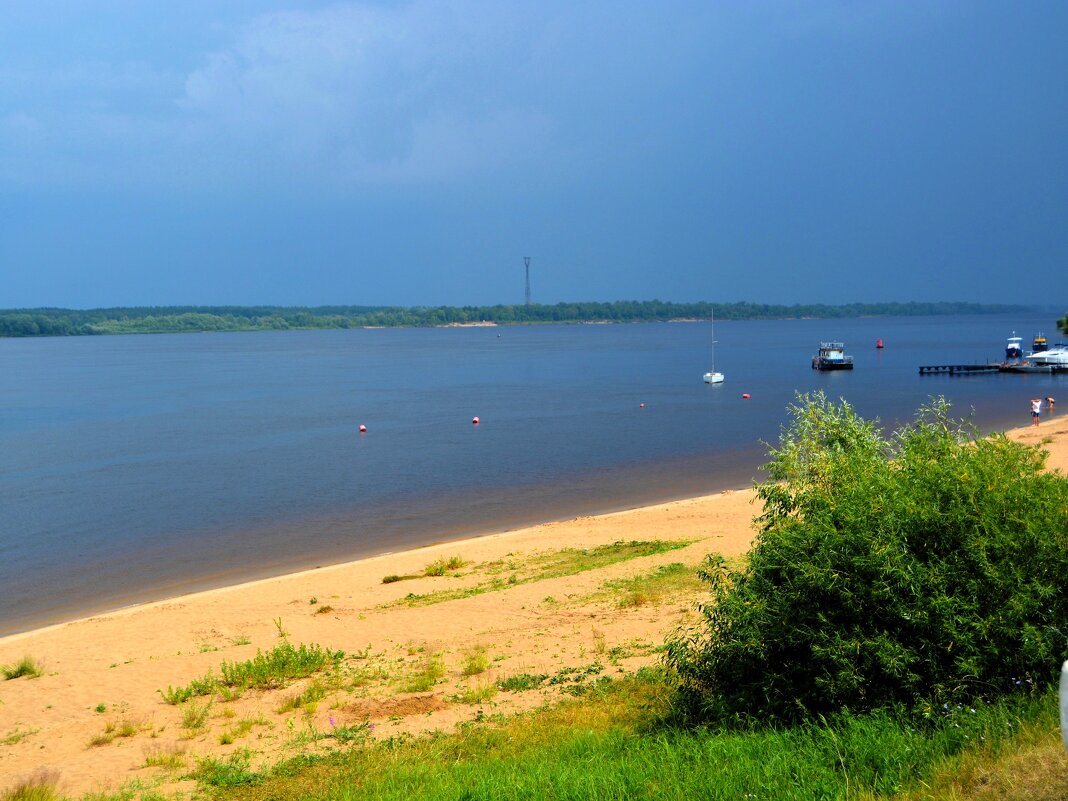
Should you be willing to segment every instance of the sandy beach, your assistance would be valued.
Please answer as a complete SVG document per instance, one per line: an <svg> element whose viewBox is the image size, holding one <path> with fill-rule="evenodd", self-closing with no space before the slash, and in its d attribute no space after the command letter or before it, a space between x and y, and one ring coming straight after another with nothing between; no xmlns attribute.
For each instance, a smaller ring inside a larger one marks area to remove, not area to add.
<svg viewBox="0 0 1068 801"><path fill-rule="evenodd" d="M57 777L60 791L72 795L117 788L133 780L164 793L193 790L193 781L181 778L204 756L222 757L247 748L254 767L303 752L339 747L330 732L348 726L377 738L451 729L458 723L518 711L563 697L560 688L633 670L658 659L654 650L673 629L692 620L701 588L686 582L628 596L627 579L649 575L665 564L697 565L710 551L738 557L746 552L753 536L754 494L749 490L723 493L442 544L146 604L0 639L0 665L12 665L28 655L41 667L41 676L0 681L0 792L42 771ZM233 701L196 699L191 703L204 713L202 725L189 725L188 706L168 705L160 692L220 671L221 663L246 660L285 641L343 650L347 656L332 676L299 680L282 689L249 690ZM539 574L537 568L568 549L610 549L614 542L674 542L672 549L554 578ZM1050 450L1049 467L1068 473L1068 411L1009 432L1010 438ZM524 692L493 691L495 681L529 674L561 679ZM444 671L428 691L404 692L403 685L429 661L439 661ZM283 702L320 681L324 697L282 712ZM424 576L428 564L455 557L463 564L439 576ZM416 604L410 595L440 602ZM385 584L386 576L407 577Z"/></svg>

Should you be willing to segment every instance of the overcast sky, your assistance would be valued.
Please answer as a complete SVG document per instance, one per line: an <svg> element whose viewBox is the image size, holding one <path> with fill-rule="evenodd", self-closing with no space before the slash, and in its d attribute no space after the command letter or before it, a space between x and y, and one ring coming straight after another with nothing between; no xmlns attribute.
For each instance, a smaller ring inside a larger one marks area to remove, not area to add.
<svg viewBox="0 0 1068 801"><path fill-rule="evenodd" d="M523 256L529 256L535 302L636 299L768 303L939 300L1068 305L1068 4L1061 2L696 2L419 0L408 2L58 0L50 3L8 0L0 18L0 307L201 304L324 304L455 305L523 302Z"/></svg>

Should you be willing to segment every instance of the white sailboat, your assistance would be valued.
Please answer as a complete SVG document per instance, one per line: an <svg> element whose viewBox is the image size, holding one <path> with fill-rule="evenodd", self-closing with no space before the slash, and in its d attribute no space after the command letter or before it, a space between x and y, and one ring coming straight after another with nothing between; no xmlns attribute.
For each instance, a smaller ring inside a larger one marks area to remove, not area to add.
<svg viewBox="0 0 1068 801"><path fill-rule="evenodd" d="M713 384L723 383L724 379L724 373L715 371L714 360L714 347L715 343L714 334L714 311L710 316L711 342L711 368L709 372L704 373L703 379L704 383Z"/></svg>

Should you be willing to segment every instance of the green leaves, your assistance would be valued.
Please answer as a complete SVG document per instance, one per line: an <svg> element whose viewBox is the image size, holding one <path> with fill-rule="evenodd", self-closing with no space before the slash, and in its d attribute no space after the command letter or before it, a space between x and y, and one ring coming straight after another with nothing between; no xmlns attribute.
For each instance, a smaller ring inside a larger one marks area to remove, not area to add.
<svg viewBox="0 0 1068 801"><path fill-rule="evenodd" d="M1068 647L1068 480L1043 472L1042 452L999 437L980 438L967 426L950 418L948 404L939 398L918 411L915 422L887 437L844 402L835 404L820 395L800 396L778 447L770 450L769 480L756 488L765 506L747 569L731 571L720 557L709 557L701 574L711 591L700 628L677 635L665 657L680 678L679 709L698 719L756 718L792 722L833 713L991 698L1015 688L1014 677L1029 676L1039 688L1049 682Z"/></svg>

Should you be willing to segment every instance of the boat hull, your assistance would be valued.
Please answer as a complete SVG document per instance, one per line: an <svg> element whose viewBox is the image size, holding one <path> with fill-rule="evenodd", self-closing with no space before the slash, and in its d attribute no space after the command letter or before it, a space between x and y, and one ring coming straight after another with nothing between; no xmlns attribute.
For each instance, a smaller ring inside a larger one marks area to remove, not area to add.
<svg viewBox="0 0 1068 801"><path fill-rule="evenodd" d="M711 384L716 384L723 383L724 379L724 374L717 372L706 372L703 377L704 383Z"/></svg>

